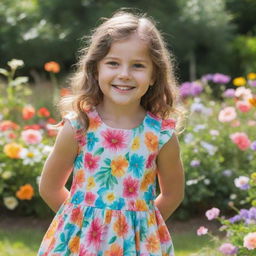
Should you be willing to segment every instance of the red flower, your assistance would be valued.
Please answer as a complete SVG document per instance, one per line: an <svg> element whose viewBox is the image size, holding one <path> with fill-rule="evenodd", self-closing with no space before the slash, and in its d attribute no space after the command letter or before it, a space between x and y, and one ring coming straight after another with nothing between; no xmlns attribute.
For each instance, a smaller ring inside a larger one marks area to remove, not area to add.
<svg viewBox="0 0 256 256"><path fill-rule="evenodd" d="M47 121L48 124L56 124L57 123L55 119L51 118L50 117Z"/></svg>
<svg viewBox="0 0 256 256"><path fill-rule="evenodd" d="M173 119L166 119L168 120L163 120L162 123L162 128L163 130L174 129L176 124L176 121Z"/></svg>
<svg viewBox="0 0 256 256"><path fill-rule="evenodd" d="M134 179L131 177L127 177L129 178L124 179L124 184L123 182L124 187L123 194L124 197L129 197L127 198L136 197L138 195L139 181L140 180Z"/></svg>
<svg viewBox="0 0 256 256"><path fill-rule="evenodd" d="M19 129L19 126L15 123L11 121L7 120L3 121L0 123L0 131L15 130Z"/></svg>
<svg viewBox="0 0 256 256"><path fill-rule="evenodd" d="M111 130L107 129L107 130L102 132L102 135L104 139L103 142L103 146L111 150L116 151L125 148L127 144L127 136L124 131L118 130Z"/></svg>
<svg viewBox="0 0 256 256"><path fill-rule="evenodd" d="M94 172L97 167L98 169L98 162L100 158L99 156L94 156L90 153L86 153L84 157L85 167L89 169L89 171L93 172L93 170Z"/></svg>
<svg viewBox="0 0 256 256"><path fill-rule="evenodd" d="M38 116L43 117L49 117L50 115L50 113L48 109L44 107L41 107L37 112Z"/></svg>
<svg viewBox="0 0 256 256"><path fill-rule="evenodd" d="M24 130L30 130L28 129L36 130L40 130L41 128L41 126L37 124L32 124L34 125L28 125L24 126Z"/></svg>
<svg viewBox="0 0 256 256"><path fill-rule="evenodd" d="M153 164L153 162L155 159L157 155L156 153L152 153L154 154L150 154L147 160L146 164L146 168L151 168Z"/></svg>
<svg viewBox="0 0 256 256"><path fill-rule="evenodd" d="M35 113L35 111L34 107L33 107L29 105L27 106L25 106L22 111L22 116L24 120L28 120L34 117Z"/></svg>
<svg viewBox="0 0 256 256"><path fill-rule="evenodd" d="M85 199L86 203L90 204L88 205L93 205L94 201L95 201L96 195L95 194L91 192L87 192L85 196Z"/></svg>
<svg viewBox="0 0 256 256"><path fill-rule="evenodd" d="M98 249L102 240L103 233L104 229L104 225L102 224L101 223L101 219L99 218L95 218L92 222L90 227L88 231L87 237L86 241L87 240L89 247L91 244L97 249Z"/></svg>

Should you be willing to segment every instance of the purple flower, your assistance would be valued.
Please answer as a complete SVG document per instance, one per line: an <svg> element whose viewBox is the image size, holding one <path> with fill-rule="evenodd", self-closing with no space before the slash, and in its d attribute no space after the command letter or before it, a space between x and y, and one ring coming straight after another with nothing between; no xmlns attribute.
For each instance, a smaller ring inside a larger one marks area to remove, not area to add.
<svg viewBox="0 0 256 256"><path fill-rule="evenodd" d="M256 87L256 80L249 80L248 83L250 86Z"/></svg>
<svg viewBox="0 0 256 256"><path fill-rule="evenodd" d="M179 89L180 90L180 94L182 98L186 98L186 97L190 96L190 91L191 83L189 82L186 82L182 83Z"/></svg>
<svg viewBox="0 0 256 256"><path fill-rule="evenodd" d="M252 207L249 209L248 216L251 220L252 219L256 220L256 207Z"/></svg>
<svg viewBox="0 0 256 256"><path fill-rule="evenodd" d="M234 216L230 218L229 217L229 221L233 224L233 223L241 221L241 219L242 219L240 215L236 215Z"/></svg>
<svg viewBox="0 0 256 256"><path fill-rule="evenodd" d="M222 244L219 248L219 250L222 254L227 255L235 255L237 252L237 246L236 248L233 244L229 243L226 243Z"/></svg>
<svg viewBox="0 0 256 256"><path fill-rule="evenodd" d="M213 76L212 81L215 83L221 84L225 84L229 82L230 80L230 76L225 75L220 73L215 73Z"/></svg>
<svg viewBox="0 0 256 256"><path fill-rule="evenodd" d="M253 141L250 146L252 150L256 151L256 141Z"/></svg>
<svg viewBox="0 0 256 256"><path fill-rule="evenodd" d="M203 76L202 75L201 80L204 82L211 81L213 78L213 74L207 74Z"/></svg>
<svg viewBox="0 0 256 256"><path fill-rule="evenodd" d="M240 176L234 180L235 186L240 189L243 190L248 190L250 186L249 183L249 178L246 176Z"/></svg>
<svg viewBox="0 0 256 256"><path fill-rule="evenodd" d="M224 97L229 98L233 98L235 95L235 89L230 88L226 90L225 90L223 94Z"/></svg>
<svg viewBox="0 0 256 256"><path fill-rule="evenodd" d="M223 175L229 177L232 175L233 171L228 169L227 169L223 171Z"/></svg>
<svg viewBox="0 0 256 256"><path fill-rule="evenodd" d="M196 96L200 94L203 90L203 88L199 83L193 82L191 84L190 94L193 96Z"/></svg>
<svg viewBox="0 0 256 256"><path fill-rule="evenodd" d="M245 220L249 218L249 211L245 209L241 209L239 214L241 217L242 218Z"/></svg>
<svg viewBox="0 0 256 256"><path fill-rule="evenodd" d="M200 161L198 160L192 160L190 164L192 167L196 167L200 165Z"/></svg>

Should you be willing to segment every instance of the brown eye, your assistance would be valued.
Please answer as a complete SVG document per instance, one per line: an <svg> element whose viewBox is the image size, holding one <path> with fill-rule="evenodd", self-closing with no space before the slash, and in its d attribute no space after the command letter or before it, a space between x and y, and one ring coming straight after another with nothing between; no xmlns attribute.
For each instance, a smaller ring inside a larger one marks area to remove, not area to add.
<svg viewBox="0 0 256 256"><path fill-rule="evenodd" d="M118 66L118 63L114 61L109 61L111 62L107 62L107 65L114 66Z"/></svg>
<svg viewBox="0 0 256 256"><path fill-rule="evenodd" d="M142 68L146 67L142 64L138 63L133 65L135 66L133 67L138 68Z"/></svg>

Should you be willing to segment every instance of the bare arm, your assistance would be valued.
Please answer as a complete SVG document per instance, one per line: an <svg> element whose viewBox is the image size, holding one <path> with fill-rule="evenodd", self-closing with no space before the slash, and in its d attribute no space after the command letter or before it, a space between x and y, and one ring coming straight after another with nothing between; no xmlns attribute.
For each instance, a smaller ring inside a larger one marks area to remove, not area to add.
<svg viewBox="0 0 256 256"><path fill-rule="evenodd" d="M77 154L78 150L78 144L74 137L74 131L70 124L67 120L64 125L59 132L56 139L53 150L48 157L44 165L39 186L39 191L41 196L51 209L56 212L69 195L69 191L64 187L70 175L74 160Z"/></svg>
<svg viewBox="0 0 256 256"><path fill-rule="evenodd" d="M184 172L182 163L180 155L179 144L177 137L174 133L172 138L164 145L160 151L157 159L158 173L158 177L160 189L160 195L156 198L155 203L158 209L159 209L164 220L167 220L170 215L172 214L182 201L184 196Z"/></svg>

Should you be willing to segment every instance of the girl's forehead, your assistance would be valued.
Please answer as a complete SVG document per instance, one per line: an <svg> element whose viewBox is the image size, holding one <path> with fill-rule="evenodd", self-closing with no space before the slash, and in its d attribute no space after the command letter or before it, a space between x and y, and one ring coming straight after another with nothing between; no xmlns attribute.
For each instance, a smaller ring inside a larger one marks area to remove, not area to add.
<svg viewBox="0 0 256 256"><path fill-rule="evenodd" d="M133 34L127 38L121 40L115 41L111 44L109 51L105 57L112 57L119 58L123 56L132 57L136 56L139 58L146 58L146 59L150 58L148 42L147 41L142 39L136 34Z"/></svg>

